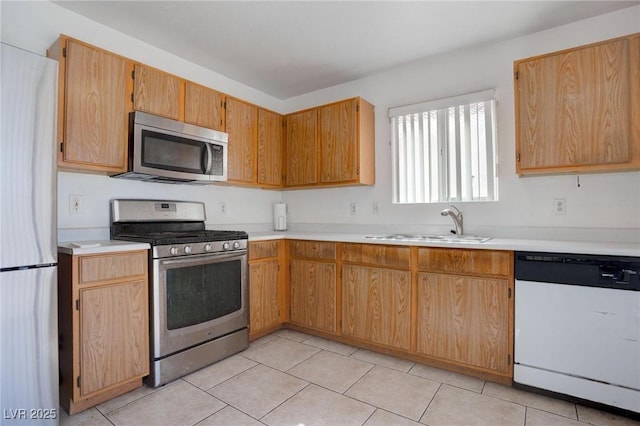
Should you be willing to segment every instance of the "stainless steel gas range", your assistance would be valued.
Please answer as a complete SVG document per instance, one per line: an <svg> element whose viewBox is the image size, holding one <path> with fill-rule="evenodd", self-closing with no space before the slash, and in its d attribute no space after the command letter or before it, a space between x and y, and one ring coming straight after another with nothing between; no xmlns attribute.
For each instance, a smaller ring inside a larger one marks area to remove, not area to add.
<svg viewBox="0 0 640 426"><path fill-rule="evenodd" d="M242 350L248 346L248 314L247 233L242 231L205 230L205 203L183 201L118 199L111 202L111 239L146 242L152 245L149 258L150 284L150 318L151 372L147 383L155 388Z"/></svg>

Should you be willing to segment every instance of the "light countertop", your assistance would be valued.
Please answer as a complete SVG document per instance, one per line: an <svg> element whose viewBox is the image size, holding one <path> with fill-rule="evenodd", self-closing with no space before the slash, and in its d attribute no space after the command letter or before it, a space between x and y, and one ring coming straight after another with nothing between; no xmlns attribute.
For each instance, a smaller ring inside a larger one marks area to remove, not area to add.
<svg viewBox="0 0 640 426"><path fill-rule="evenodd" d="M483 243L457 242L434 242L383 240L370 239L365 236L378 234L362 234L311 232L303 232L299 231L291 232L273 231L271 232L249 232L249 241L260 241L278 239L291 239L377 244L451 248L461 248L499 250L544 252L628 256L640 257L640 242L634 243L544 240L495 238Z"/></svg>
<svg viewBox="0 0 640 426"><path fill-rule="evenodd" d="M96 254L112 252L130 251L150 249L150 245L146 243L133 242L114 240L89 240L91 241L63 242L58 244L58 251L62 253L74 255Z"/></svg>

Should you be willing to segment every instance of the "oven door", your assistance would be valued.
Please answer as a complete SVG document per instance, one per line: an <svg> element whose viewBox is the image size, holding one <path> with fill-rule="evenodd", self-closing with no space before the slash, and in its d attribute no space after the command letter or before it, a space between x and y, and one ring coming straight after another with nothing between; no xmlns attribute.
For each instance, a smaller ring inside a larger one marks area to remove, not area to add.
<svg viewBox="0 0 640 426"><path fill-rule="evenodd" d="M238 252L153 260L152 325L152 352L155 360L188 348L217 338L247 327L248 323L247 255L245 249Z"/></svg>

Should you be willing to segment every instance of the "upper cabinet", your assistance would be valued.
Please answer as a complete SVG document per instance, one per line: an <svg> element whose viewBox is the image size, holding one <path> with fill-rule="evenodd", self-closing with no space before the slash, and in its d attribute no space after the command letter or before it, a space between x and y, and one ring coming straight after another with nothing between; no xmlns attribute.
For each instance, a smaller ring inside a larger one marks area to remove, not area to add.
<svg viewBox="0 0 640 426"><path fill-rule="evenodd" d="M228 181L244 184L252 184L256 182L256 166L257 128L258 108L255 106L234 98L228 98L226 102L226 130L229 134L228 149Z"/></svg>
<svg viewBox="0 0 640 426"><path fill-rule="evenodd" d="M185 114L184 121L187 123L220 131L225 131L225 111L224 107L225 95L222 93L201 85L187 81L185 91Z"/></svg>
<svg viewBox="0 0 640 426"><path fill-rule="evenodd" d="M360 98L353 98L294 113L284 116L176 76L62 35L48 50L48 55L60 62L58 136L60 146L58 164L61 169L113 173L121 173L127 171L128 159L129 112L136 110L228 133L228 184L275 189L351 185L373 185L375 180L374 161L374 106Z"/></svg>
<svg viewBox="0 0 640 426"><path fill-rule="evenodd" d="M175 76L142 64L135 64L133 100L133 109L161 116L175 120L183 120L184 117L185 81Z"/></svg>
<svg viewBox="0 0 640 426"><path fill-rule="evenodd" d="M257 167L257 181L260 186L267 186L282 187L284 183L284 170L283 166L284 156L284 116L261 108L258 111L258 144Z"/></svg>
<svg viewBox="0 0 640 426"><path fill-rule="evenodd" d="M62 35L48 51L49 57L59 60L58 142L60 146L58 157L58 164L61 169L74 169L107 172L124 172L127 166L127 154L128 114L131 108L130 100L132 63L126 59Z"/></svg>
<svg viewBox="0 0 640 426"><path fill-rule="evenodd" d="M354 98L287 115L286 127L287 186L373 185L375 181L375 169L374 106L360 98Z"/></svg>
<svg viewBox="0 0 640 426"><path fill-rule="evenodd" d="M529 174L576 173L633 170L640 169L640 104L640 33L629 36L517 61L514 64L515 82L516 130L516 172L521 175Z"/></svg>
<svg viewBox="0 0 640 426"><path fill-rule="evenodd" d="M295 113L286 116L286 186L294 186L316 184L318 181L317 170L318 172L318 151L317 128L317 111L314 109Z"/></svg>
<svg viewBox="0 0 640 426"><path fill-rule="evenodd" d="M321 158L320 184L346 183L350 182L372 185L374 181L374 110L372 105L358 97L340 102L320 107L318 111L319 121L319 139Z"/></svg>

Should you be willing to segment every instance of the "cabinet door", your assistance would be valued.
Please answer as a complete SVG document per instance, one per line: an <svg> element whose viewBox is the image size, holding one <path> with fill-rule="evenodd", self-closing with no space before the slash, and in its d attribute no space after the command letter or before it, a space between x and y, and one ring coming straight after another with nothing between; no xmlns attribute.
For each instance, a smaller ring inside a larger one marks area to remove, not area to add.
<svg viewBox="0 0 640 426"><path fill-rule="evenodd" d="M319 108L319 135L321 159L321 173L320 182L329 183L353 181L357 178L358 151L357 146L357 99L351 99Z"/></svg>
<svg viewBox="0 0 640 426"><path fill-rule="evenodd" d="M176 120L182 120L184 101L184 81L175 76L150 67L139 64L135 64L134 83L134 93L133 106L135 110L142 111Z"/></svg>
<svg viewBox="0 0 640 426"><path fill-rule="evenodd" d="M233 98L228 98L226 102L226 132L229 133L228 150L228 180L246 183L256 183L256 152L257 130L257 107Z"/></svg>
<svg viewBox="0 0 640 426"><path fill-rule="evenodd" d="M411 272L406 271L357 266L343 265L342 300L343 311L342 318L342 331L344 335L395 348L409 350L410 342Z"/></svg>
<svg viewBox="0 0 640 426"><path fill-rule="evenodd" d="M148 314L146 308L148 302L146 281L140 280L113 285L97 286L80 290L80 394L84 396L130 379L147 375L149 370Z"/></svg>
<svg viewBox="0 0 640 426"><path fill-rule="evenodd" d="M451 361L504 373L508 373L510 352L509 345L509 287L507 279L486 279L453 275L425 273L418 273L417 352L423 354Z"/></svg>
<svg viewBox="0 0 640 426"><path fill-rule="evenodd" d="M291 322L309 327L336 333L336 264L332 263L295 259L291 259L291 266L290 282L291 290Z"/></svg>
<svg viewBox="0 0 640 426"><path fill-rule="evenodd" d="M637 77L633 77L639 59L640 45L636 39L625 38L517 62L516 67L517 173L548 169L552 171L585 171L600 165L613 165L632 161L633 144L638 144L638 132L633 130L633 111L632 104L639 95Z"/></svg>
<svg viewBox="0 0 640 426"><path fill-rule="evenodd" d="M250 274L250 333L254 334L279 324L279 296L278 292L279 284L279 260L275 260L255 262L249 266Z"/></svg>
<svg viewBox="0 0 640 426"><path fill-rule="evenodd" d="M318 151L317 128L317 113L316 109L288 115L286 118L286 151L287 161L286 184L290 186L313 184L318 181Z"/></svg>
<svg viewBox="0 0 640 426"><path fill-rule="evenodd" d="M63 59L65 68L64 93L64 110L58 111L62 118L60 123L63 148L59 158L59 166L83 169L112 172L122 172L126 170L127 162L128 115L129 109L127 102L130 73L130 65L125 59L71 40L66 41L66 58Z"/></svg>
<svg viewBox="0 0 640 426"><path fill-rule="evenodd" d="M283 140L284 135L283 128L283 116L263 109L259 109L258 116L258 152L257 163L258 183L264 185L283 186L283 149L284 151Z"/></svg>
<svg viewBox="0 0 640 426"><path fill-rule="evenodd" d="M224 103L225 95L212 89L187 81L185 88L185 115L184 122L220 131L224 131Z"/></svg>

